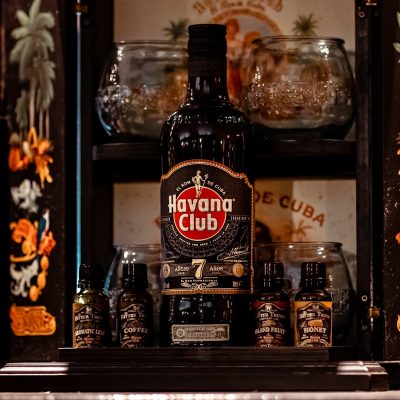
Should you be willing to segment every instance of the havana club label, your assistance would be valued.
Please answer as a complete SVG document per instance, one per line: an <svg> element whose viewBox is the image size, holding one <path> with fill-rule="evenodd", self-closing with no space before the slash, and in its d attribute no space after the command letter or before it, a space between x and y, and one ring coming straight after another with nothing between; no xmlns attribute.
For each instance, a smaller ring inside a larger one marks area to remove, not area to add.
<svg viewBox="0 0 400 400"><path fill-rule="evenodd" d="M230 337L229 324L200 324L188 325L172 325L171 330L172 341L175 342L228 342Z"/></svg>
<svg viewBox="0 0 400 400"><path fill-rule="evenodd" d="M296 301L292 303L293 313L295 319L294 324L294 342L295 346L304 347L328 347L332 346L332 301Z"/></svg>
<svg viewBox="0 0 400 400"><path fill-rule="evenodd" d="M163 283L162 294L189 294L198 293L243 294L252 292L253 224L254 219L253 198L253 187L245 174L236 173L224 165L206 160L192 160L175 165L161 180L161 276Z"/></svg>

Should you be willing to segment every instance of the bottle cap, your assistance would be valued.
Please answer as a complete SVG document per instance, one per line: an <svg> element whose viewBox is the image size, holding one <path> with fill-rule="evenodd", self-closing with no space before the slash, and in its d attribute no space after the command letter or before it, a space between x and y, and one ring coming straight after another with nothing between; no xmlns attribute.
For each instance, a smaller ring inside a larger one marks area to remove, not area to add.
<svg viewBox="0 0 400 400"><path fill-rule="evenodd" d="M147 265L143 263L136 263L131 262L123 264L123 270L122 281L127 282L132 281L135 287L146 288L148 287L147 270Z"/></svg>
<svg viewBox="0 0 400 400"><path fill-rule="evenodd" d="M79 268L79 286L81 286L81 282L90 282L90 287L100 289L103 287L103 270L102 266L94 264L81 264Z"/></svg>
<svg viewBox="0 0 400 400"><path fill-rule="evenodd" d="M284 267L282 262L264 262L262 268L262 274L264 287L274 286L279 287L283 287L285 282L284 277Z"/></svg>
<svg viewBox="0 0 400 400"><path fill-rule="evenodd" d="M279 279L283 279L284 277L284 267L282 262L265 262L263 265L263 276L264 276L269 279L274 279L278 278Z"/></svg>
<svg viewBox="0 0 400 400"><path fill-rule="evenodd" d="M326 282L326 267L325 263L321 262L303 262L301 265L301 285L305 285L303 284L312 280L316 282L321 286L325 286Z"/></svg>
<svg viewBox="0 0 400 400"><path fill-rule="evenodd" d="M90 264L81 264L79 268L79 280L90 280L91 267Z"/></svg>
<svg viewBox="0 0 400 400"><path fill-rule="evenodd" d="M215 55L225 57L227 50L226 37L226 26L219 24L195 24L188 27L189 36L188 49L189 54L204 55Z"/></svg>

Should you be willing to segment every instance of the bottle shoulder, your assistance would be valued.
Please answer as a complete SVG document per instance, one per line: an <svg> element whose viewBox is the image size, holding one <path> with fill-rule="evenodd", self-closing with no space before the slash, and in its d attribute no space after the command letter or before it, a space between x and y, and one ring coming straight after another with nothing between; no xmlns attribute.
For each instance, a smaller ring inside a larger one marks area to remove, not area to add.
<svg viewBox="0 0 400 400"><path fill-rule="evenodd" d="M300 291L296 293L294 300L297 301L332 301L332 297L331 296L325 289L301 289Z"/></svg>
<svg viewBox="0 0 400 400"><path fill-rule="evenodd" d="M120 293L118 297L118 302L141 303L152 303L152 298L149 292L145 290L138 291L136 290L125 290Z"/></svg>
<svg viewBox="0 0 400 400"><path fill-rule="evenodd" d="M86 289L78 291L74 297L74 303L81 304L108 304L108 297L102 290L98 289Z"/></svg>
<svg viewBox="0 0 400 400"><path fill-rule="evenodd" d="M270 301L270 302L274 301L289 302L290 298L288 294L284 291L274 290L270 290L272 291L262 291L254 295L253 300L254 301L263 301L265 302Z"/></svg>
<svg viewBox="0 0 400 400"><path fill-rule="evenodd" d="M185 103L167 118L166 122L167 124L178 123L180 124L185 123L190 123L218 122L222 124L239 124L251 125L248 116L234 105L228 102L218 103Z"/></svg>

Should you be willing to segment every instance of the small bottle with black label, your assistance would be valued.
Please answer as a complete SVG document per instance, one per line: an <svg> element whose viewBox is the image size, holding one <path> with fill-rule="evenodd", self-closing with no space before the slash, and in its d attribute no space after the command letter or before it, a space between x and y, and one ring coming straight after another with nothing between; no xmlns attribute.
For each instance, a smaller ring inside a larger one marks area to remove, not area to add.
<svg viewBox="0 0 400 400"><path fill-rule="evenodd" d="M148 294L147 264L128 262L123 265L123 275L122 279L123 289L119 295L117 301L117 327L118 343L120 347L130 348L139 347L151 346L153 341L153 301L149 292Z"/></svg>
<svg viewBox="0 0 400 400"><path fill-rule="evenodd" d="M254 295L251 306L253 321L253 344L257 347L263 348L267 347L284 346L289 345L290 311L290 300L289 296L283 289L285 283L284 274L284 265L280 262L267 262L263 264L260 292Z"/></svg>
<svg viewBox="0 0 400 400"><path fill-rule="evenodd" d="M93 348L104 347L109 345L110 334L109 329L109 301L107 296L103 291L102 268L96 265L82 264L79 269L78 291L74 297L73 308L73 348Z"/></svg>
<svg viewBox="0 0 400 400"><path fill-rule="evenodd" d="M326 290L326 265L322 262L304 262L301 266L301 272L300 289L295 296L291 306L291 312L294 323L294 345L301 347L330 347L332 343L332 299L330 294Z"/></svg>

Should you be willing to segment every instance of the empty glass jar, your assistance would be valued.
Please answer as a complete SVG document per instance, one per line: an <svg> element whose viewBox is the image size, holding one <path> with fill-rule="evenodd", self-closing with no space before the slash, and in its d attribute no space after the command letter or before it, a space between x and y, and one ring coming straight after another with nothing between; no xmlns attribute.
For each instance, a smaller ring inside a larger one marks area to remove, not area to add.
<svg viewBox="0 0 400 400"><path fill-rule="evenodd" d="M285 138L289 139L318 138L343 139L350 130L354 117L356 103L355 86L353 75L344 47L344 40L336 38L287 36L271 36L257 39L253 42L254 46L246 69L242 106L264 137L271 138Z"/></svg>
<svg viewBox="0 0 400 400"><path fill-rule="evenodd" d="M119 140L128 139L159 139L162 124L168 115L178 107L185 100L187 85L187 54L185 45L173 42L163 41L147 41L116 42L107 64L100 83L96 98L96 108L101 122L106 132L111 136Z"/></svg>

